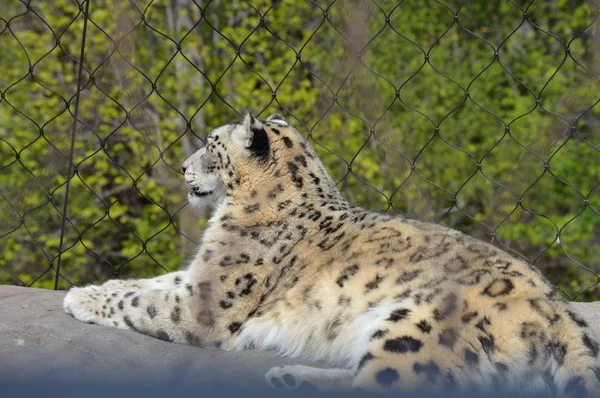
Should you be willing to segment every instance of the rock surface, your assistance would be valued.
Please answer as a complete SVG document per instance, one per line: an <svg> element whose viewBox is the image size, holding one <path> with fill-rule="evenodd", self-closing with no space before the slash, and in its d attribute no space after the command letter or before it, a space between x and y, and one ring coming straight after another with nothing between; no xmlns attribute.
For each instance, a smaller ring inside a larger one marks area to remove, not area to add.
<svg viewBox="0 0 600 398"><path fill-rule="evenodd" d="M264 375L270 367L287 364L308 363L299 359L278 357L275 353L253 351L231 352L168 343L135 332L87 324L78 321L63 312L61 305L65 292L10 286L0 286L0 379L18 383L25 383L35 380L50 380L54 382L103 382L130 382L134 380L151 380L157 383L193 384L204 383L227 386L233 383L240 385L245 383L264 386ZM592 303L575 303L575 307L591 325L600 340L600 302Z"/></svg>

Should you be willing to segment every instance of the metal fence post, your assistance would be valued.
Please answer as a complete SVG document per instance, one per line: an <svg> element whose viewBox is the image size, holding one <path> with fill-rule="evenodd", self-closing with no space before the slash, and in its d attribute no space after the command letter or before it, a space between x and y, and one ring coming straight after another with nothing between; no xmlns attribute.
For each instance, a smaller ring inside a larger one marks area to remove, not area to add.
<svg viewBox="0 0 600 398"><path fill-rule="evenodd" d="M83 69L83 62L85 58L85 51L87 28L90 0L85 0L85 10L80 3L80 8L83 12L84 21L82 33L82 38L80 50L79 65L77 81L77 89L75 97L75 105L73 117L73 121L71 135L71 141L69 155L69 160L67 178L65 189L65 194L63 207L61 227L57 263L55 273L55 278L54 289L58 290L61 263L65 229L67 217L68 204L71 178L73 177L73 158L75 143L75 138L81 88L81 81Z"/></svg>

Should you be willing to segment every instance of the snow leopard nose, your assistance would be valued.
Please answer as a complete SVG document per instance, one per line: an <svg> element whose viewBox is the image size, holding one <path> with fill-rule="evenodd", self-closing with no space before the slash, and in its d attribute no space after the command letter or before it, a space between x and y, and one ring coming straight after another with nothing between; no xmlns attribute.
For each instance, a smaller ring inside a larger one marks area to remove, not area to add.
<svg viewBox="0 0 600 398"><path fill-rule="evenodd" d="M203 147L197 151L184 161L182 165L182 170L185 175L186 170L205 153L207 147Z"/></svg>
<svg viewBox="0 0 600 398"><path fill-rule="evenodd" d="M192 156L184 161L181 168L183 172L184 176L187 169L188 169L192 162L192 159L194 155L192 155Z"/></svg>

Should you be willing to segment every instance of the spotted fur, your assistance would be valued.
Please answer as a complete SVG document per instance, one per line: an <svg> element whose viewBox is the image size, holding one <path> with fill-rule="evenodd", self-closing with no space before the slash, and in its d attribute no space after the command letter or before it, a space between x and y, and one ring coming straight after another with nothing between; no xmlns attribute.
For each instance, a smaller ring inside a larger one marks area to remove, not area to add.
<svg viewBox="0 0 600 398"><path fill-rule="evenodd" d="M167 341L234 350L249 348L274 349L284 354L324 361L336 369L325 370L302 367L275 368L266 375L270 384L280 388L439 389L455 388L482 389L507 389L598 396L600 380L599 345L585 320L576 314L534 267L495 247L439 225L368 212L345 201L313 149L279 114L261 122L248 115L242 123L222 126L209 134L205 146L182 165L192 206L215 206L197 255L187 270L148 280L110 281L103 285L72 289L65 298L64 309L82 321L129 329Z"/></svg>

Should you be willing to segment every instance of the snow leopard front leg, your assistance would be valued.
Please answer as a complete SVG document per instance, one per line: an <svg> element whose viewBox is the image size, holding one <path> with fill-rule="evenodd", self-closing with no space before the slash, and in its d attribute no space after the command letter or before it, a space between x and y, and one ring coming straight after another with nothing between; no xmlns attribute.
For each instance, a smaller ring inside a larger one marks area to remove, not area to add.
<svg viewBox="0 0 600 398"><path fill-rule="evenodd" d="M188 344L201 345L204 341L201 335L208 335L210 331L195 319L190 309L195 306L190 303L203 295L201 289L195 292L190 284L170 286L165 289L139 289L135 288L115 289L110 289L103 286L90 286L82 288L72 288L65 298L63 305L66 312L79 320L89 323L132 330L155 337L162 340ZM210 326L210 320L204 318L204 326Z"/></svg>
<svg viewBox="0 0 600 398"><path fill-rule="evenodd" d="M104 286L90 286L82 288L72 288L65 298L63 306L66 312L81 321L100 325L132 330L164 340L180 343L207 346L218 346L224 349L234 349L239 348L234 342L243 327L244 322L255 313L265 289L265 281L268 275L256 272L256 266L252 264L243 264L228 266L218 264L206 264L199 255L187 274L182 274L182 280L175 285L173 277L168 288L161 289L117 288L108 288ZM222 254L226 259L230 254Z"/></svg>

